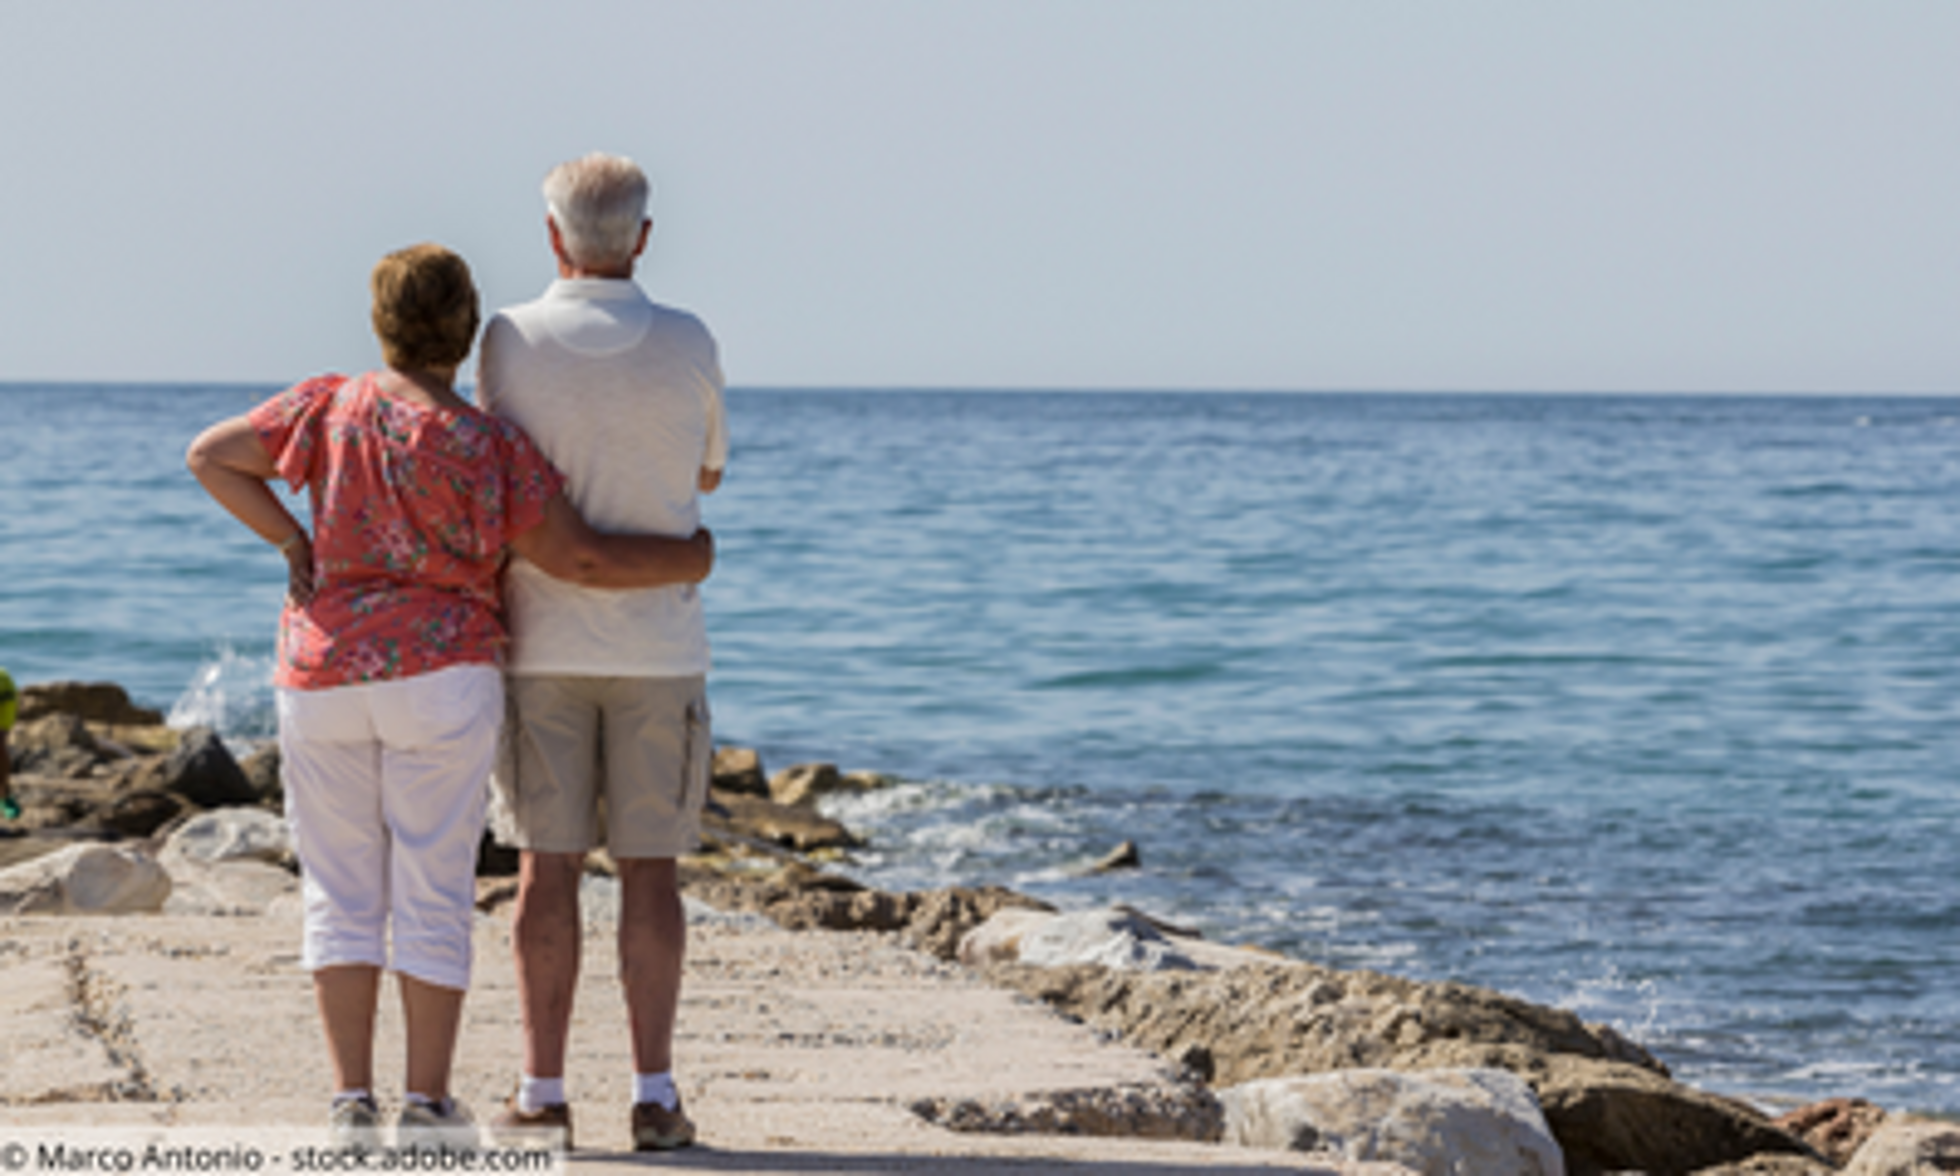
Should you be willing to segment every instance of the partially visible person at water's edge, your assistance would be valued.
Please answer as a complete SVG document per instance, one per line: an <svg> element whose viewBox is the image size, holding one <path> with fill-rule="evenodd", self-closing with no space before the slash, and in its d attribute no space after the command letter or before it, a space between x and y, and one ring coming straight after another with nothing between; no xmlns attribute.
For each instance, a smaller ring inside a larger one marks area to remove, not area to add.
<svg viewBox="0 0 1960 1176"><path fill-rule="evenodd" d="M0 815L11 820L19 815L19 807L11 792L11 761L8 742L17 714L18 697L15 683L4 667L0 667Z"/></svg>
<svg viewBox="0 0 1960 1176"><path fill-rule="evenodd" d="M562 478L519 429L466 404L453 390L454 375L470 349L479 319L477 293L463 259L435 245L420 245L389 254L372 271L373 321L385 367L359 376L308 379L248 413L211 426L190 446L187 463L210 495L288 559L289 595L281 620L276 686L283 778L305 898L303 964L312 974L337 1089L329 1119L343 1139L371 1140L379 1126L372 1074L372 1041L382 968L396 970L405 1014L407 1069L398 1133L467 1131L469 1120L449 1095L450 1069L470 967L475 865L503 704L501 664L506 644L497 577L508 549L548 572L599 588L699 582L713 567L713 540L702 530L682 538L601 536L588 529L561 492ZM268 485L274 477L310 492L311 536Z"/></svg>
<svg viewBox="0 0 1960 1176"><path fill-rule="evenodd" d="M513 636L506 754L497 769L497 831L522 852L513 936L524 1022L524 1070L499 1125L572 1128L564 1076L580 948L578 886L583 856L603 838L620 872L618 948L635 1065L629 1123L636 1150L661 1150L689 1145L696 1134L672 1077L672 1048L686 939L675 858L692 850L707 789L711 734L705 687L709 650L700 594L688 584L604 596L558 580L520 557L507 574ZM568 492L586 517L605 527L685 536L700 522L699 492L717 488L728 456L722 376L715 340L695 316L653 303L633 278L651 229L648 180L630 159L598 153L557 166L545 179L546 231L559 275L540 298L497 314L486 328L479 362L478 397L485 408L522 426L568 478Z"/></svg>

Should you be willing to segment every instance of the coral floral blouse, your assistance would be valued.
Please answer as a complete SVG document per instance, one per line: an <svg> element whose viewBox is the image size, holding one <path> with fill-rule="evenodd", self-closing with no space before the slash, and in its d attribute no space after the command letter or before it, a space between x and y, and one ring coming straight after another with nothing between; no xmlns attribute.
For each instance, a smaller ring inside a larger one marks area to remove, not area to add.
<svg viewBox="0 0 1960 1176"><path fill-rule="evenodd" d="M247 417L287 484L310 489L316 591L305 606L287 602L281 624L276 685L305 690L405 678L460 664L501 664L506 638L497 579L508 542L543 521L547 502L562 489L563 478L517 427L478 410L452 411L390 398L370 374L356 377L325 376L303 382L254 409Z"/></svg>

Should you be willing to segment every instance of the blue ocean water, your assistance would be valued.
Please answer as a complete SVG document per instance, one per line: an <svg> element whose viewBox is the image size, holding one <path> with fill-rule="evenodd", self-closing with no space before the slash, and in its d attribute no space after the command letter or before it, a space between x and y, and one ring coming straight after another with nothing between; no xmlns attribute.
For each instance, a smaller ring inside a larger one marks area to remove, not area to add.
<svg viewBox="0 0 1960 1176"><path fill-rule="evenodd" d="M1887 398L961 393L737 390L729 395L735 460L707 511L721 554L707 593L717 664L710 688L721 738L759 746L771 768L811 758L898 774L904 785L833 807L874 841L852 870L878 886L1005 883L1075 906L1121 898L1229 941L1256 942L1320 962L1489 985L1616 1024L1692 1081L1774 1106L1837 1093L1895 1106L1960 1114L1960 565L1960 400ZM251 406L266 388L0 386L0 660L20 678L114 678L149 702L250 738L269 730L268 658L281 583L277 557L208 503L181 468L182 447L202 423ZM1079 868L1124 837L1141 844L1142 871L1090 879Z"/></svg>

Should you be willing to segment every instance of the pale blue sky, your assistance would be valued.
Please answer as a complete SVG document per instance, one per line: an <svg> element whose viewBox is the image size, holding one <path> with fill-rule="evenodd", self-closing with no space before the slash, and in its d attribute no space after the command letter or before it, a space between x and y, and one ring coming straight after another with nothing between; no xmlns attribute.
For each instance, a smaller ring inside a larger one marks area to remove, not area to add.
<svg viewBox="0 0 1960 1176"><path fill-rule="evenodd" d="M366 270L388 248L433 238L469 257L490 307L530 297L550 279L537 181L554 161L598 147L634 155L659 185L648 289L707 318L735 385L1960 392L1960 5L1948 1L1626 0L1622 2L1017 0L488 3L16 0L0 7L0 379L288 380L374 362L364 303Z"/></svg>

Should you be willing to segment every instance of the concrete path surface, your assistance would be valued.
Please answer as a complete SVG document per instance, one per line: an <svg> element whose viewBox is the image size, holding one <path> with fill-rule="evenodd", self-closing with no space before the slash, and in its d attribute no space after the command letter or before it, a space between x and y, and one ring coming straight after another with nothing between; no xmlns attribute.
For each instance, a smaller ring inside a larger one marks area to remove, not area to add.
<svg viewBox="0 0 1960 1176"><path fill-rule="evenodd" d="M609 915L602 900L589 909L569 1083L576 1120L575 1176L649 1167L727 1173L865 1172L1156 1174L1279 1170L1356 1174L1406 1171L1386 1165L1315 1166L1296 1155L1174 1141L959 1133L928 1123L907 1108L922 1098L997 1099L1046 1091L1164 1082L1162 1061L1115 1043L952 966L870 934L786 932L763 920L693 909L676 1076L701 1133L700 1146L663 1156L631 1153L627 1123L631 1067ZM331 1084L309 978L298 967L298 919L284 900L263 916L0 917L0 1148L8 1133L126 1125L280 1127L314 1132L324 1118ZM514 1089L522 1049L506 916L485 915L476 929L476 971L457 1061L456 1091L482 1120ZM388 1112L399 1102L401 1029L390 985L379 1030L379 1093Z"/></svg>

